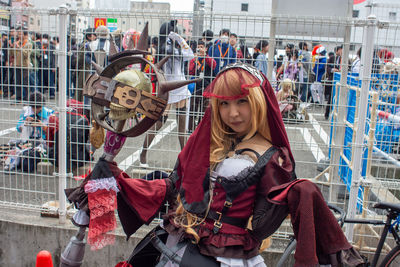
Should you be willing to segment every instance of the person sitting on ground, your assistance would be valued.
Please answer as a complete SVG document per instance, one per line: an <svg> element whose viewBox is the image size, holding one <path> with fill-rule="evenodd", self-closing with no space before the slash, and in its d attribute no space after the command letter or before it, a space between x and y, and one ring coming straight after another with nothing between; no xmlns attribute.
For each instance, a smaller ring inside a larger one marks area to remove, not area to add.
<svg viewBox="0 0 400 267"><path fill-rule="evenodd" d="M29 95L29 106L24 106L18 121L16 129L21 135L21 139L24 141L33 140L40 140L44 142L46 139L46 135L48 124L48 120L50 115L55 112L51 109L44 106L46 102L45 96L39 92L34 92Z"/></svg>

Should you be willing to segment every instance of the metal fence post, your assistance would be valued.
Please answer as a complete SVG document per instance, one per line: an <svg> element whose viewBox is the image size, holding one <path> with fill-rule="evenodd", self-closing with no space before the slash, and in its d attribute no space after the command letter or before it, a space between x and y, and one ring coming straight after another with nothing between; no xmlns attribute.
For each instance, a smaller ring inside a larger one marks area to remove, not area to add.
<svg viewBox="0 0 400 267"><path fill-rule="evenodd" d="M276 16L277 0L273 0L272 3L271 13L270 30L269 43L268 56L267 73L267 77L270 82L272 81L272 74L274 66L274 61L276 42L276 24L277 20Z"/></svg>
<svg viewBox="0 0 400 267"><path fill-rule="evenodd" d="M359 105L358 110L359 110L357 120L358 120L354 148L354 153L352 178L349 199L348 212L348 216L350 219L355 217L357 208L357 202L359 185L361 178L362 161L363 147L365 147L364 140L364 136L367 113L369 105L368 98L373 64L373 55L375 39L375 30L377 26L376 15L369 15L367 19L367 23L365 27L365 33L363 37L363 44L361 60L360 78L362 82ZM346 229L346 236L351 243L353 239L353 225L349 225Z"/></svg>
<svg viewBox="0 0 400 267"><path fill-rule="evenodd" d="M335 125L336 123L333 138L333 143L331 161L330 165L332 166L329 175L332 182L330 189L329 202L336 202L339 188L338 188L337 184L340 184L340 179L338 176L340 161L340 152L343 147L344 143L345 129L345 125L344 121L346 117L346 111L347 91L348 91L346 87L347 83L348 65L350 45L352 25L351 21L353 8L353 0L348 0L347 17L347 22L345 28L344 40L343 47L341 67L341 77L340 81L339 92L335 96L336 100L334 105L337 105L337 113L336 120L332 120Z"/></svg>
<svg viewBox="0 0 400 267"><path fill-rule="evenodd" d="M58 9L59 17L59 34L60 48L58 56L59 78L59 93L58 97L59 107L59 140L58 147L59 171L58 175L59 181L59 223L65 223L66 219L66 200L64 190L66 188L67 168L67 135L66 115L67 73L67 36L68 10L66 6L62 6Z"/></svg>

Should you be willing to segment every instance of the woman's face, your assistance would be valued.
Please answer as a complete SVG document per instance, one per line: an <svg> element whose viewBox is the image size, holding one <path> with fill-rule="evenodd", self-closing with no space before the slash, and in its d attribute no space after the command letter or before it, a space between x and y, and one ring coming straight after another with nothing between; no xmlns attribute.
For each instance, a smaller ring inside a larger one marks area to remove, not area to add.
<svg viewBox="0 0 400 267"><path fill-rule="evenodd" d="M250 130L251 126L251 111L250 104L247 97L234 100L223 100L219 101L219 113L222 120L229 127L240 136L247 134Z"/></svg>

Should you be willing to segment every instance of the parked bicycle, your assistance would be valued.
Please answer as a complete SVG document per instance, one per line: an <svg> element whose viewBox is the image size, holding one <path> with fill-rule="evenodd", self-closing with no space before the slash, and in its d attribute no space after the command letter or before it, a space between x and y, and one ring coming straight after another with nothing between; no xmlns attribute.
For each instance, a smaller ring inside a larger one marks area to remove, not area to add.
<svg viewBox="0 0 400 267"><path fill-rule="evenodd" d="M376 267L386 239L389 232L392 234L396 244L385 257L379 266L380 267L400 267L400 241L399 230L400 216L400 204L388 203L382 202L374 205L374 209L379 209L386 210L386 220L351 219L346 219L346 213L340 208L331 204L328 204L329 208L336 214L338 215L338 222L342 227L344 223L352 223L372 225L384 225L384 228L380 236L380 239L376 249L372 263L366 262L363 266ZM287 266L287 262L291 254L295 251L297 242L294 237L292 237L277 265L277 267L282 267Z"/></svg>

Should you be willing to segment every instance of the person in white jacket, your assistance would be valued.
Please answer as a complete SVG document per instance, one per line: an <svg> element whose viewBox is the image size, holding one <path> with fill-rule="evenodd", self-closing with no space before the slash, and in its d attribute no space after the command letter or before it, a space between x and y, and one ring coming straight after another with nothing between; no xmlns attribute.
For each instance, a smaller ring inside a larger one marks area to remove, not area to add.
<svg viewBox="0 0 400 267"><path fill-rule="evenodd" d="M165 74L166 80L170 81L177 80L186 80L184 72L184 62L189 61L194 57L193 52L185 40L177 32L177 20L173 20L162 24L160 30L158 53L156 60L158 62L168 55L171 56L163 66L163 70ZM189 104L191 94L186 85L169 92L168 105L165 113L147 134L143 146L140 156L140 166L147 167L147 150L155 136L154 132L160 129L166 121L168 116L168 112L171 108L175 108L176 112L176 118L178 126L178 137L181 149L183 148L185 141L185 135L186 123L190 105Z"/></svg>

